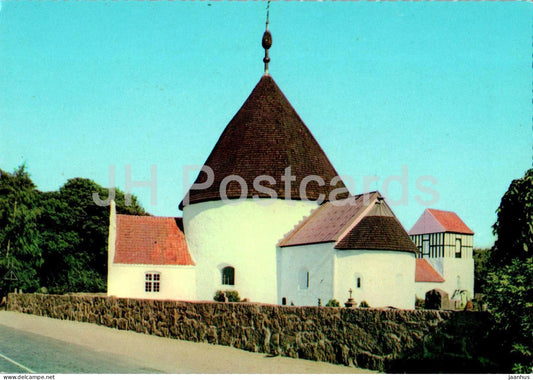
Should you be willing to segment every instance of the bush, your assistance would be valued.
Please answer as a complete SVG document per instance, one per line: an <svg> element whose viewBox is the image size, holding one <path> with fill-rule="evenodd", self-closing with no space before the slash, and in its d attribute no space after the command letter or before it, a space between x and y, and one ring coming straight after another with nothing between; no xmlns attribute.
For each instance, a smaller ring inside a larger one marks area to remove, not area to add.
<svg viewBox="0 0 533 380"><path fill-rule="evenodd" d="M214 300L214 301L221 302L240 302L241 300L238 291L228 290L225 291L219 290L215 293Z"/></svg>
<svg viewBox="0 0 533 380"><path fill-rule="evenodd" d="M362 301L361 302L359 306L361 308L368 308L370 307L368 303L364 300Z"/></svg>
<svg viewBox="0 0 533 380"><path fill-rule="evenodd" d="M237 291L227 291L225 292L228 302L240 302L241 300L239 295Z"/></svg>
<svg viewBox="0 0 533 380"><path fill-rule="evenodd" d="M217 290L213 299L218 302L225 302L226 300L226 298L224 292L220 290Z"/></svg>
<svg viewBox="0 0 533 380"><path fill-rule="evenodd" d="M417 297L415 297L415 309L424 309L425 307L425 300Z"/></svg>
<svg viewBox="0 0 533 380"><path fill-rule="evenodd" d="M331 299L327 302L326 306L329 307L338 307L340 306L339 302L335 299Z"/></svg>

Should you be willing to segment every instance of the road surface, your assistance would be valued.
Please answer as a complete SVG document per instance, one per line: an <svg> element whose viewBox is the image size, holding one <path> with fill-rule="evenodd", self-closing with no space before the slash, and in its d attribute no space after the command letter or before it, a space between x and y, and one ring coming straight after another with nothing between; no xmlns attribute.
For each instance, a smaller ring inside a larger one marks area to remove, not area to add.
<svg viewBox="0 0 533 380"><path fill-rule="evenodd" d="M93 324L59 320L12 312L0 311L0 372L13 373L190 373L318 373L376 373L368 370L326 363L280 357L269 357L264 354L252 353L229 347L175 340L103 327Z"/></svg>

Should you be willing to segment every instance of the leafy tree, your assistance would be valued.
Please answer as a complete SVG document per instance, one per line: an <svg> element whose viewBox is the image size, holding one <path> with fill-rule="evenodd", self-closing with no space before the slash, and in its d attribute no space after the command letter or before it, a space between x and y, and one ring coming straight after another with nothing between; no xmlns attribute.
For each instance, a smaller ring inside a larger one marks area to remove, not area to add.
<svg viewBox="0 0 533 380"><path fill-rule="evenodd" d="M39 210L35 208L36 200L35 186L26 170L25 165L21 165L11 173L0 171L0 287L5 292L18 288L24 291L36 291L39 286L37 271L43 262L38 244L39 234L36 221L39 215ZM11 281L7 279L16 275L17 281Z"/></svg>
<svg viewBox="0 0 533 380"><path fill-rule="evenodd" d="M493 226L493 231L497 239L492 249L491 260L493 265L510 264L513 258L525 259L529 257L533 254L533 169L529 169L522 178L513 180L509 188L502 198L499 208L497 210L497 221Z"/></svg>
<svg viewBox="0 0 533 380"><path fill-rule="evenodd" d="M41 273L42 282L52 293L79 292L106 292L107 262L107 243L109 219L109 207L97 205L93 200L92 193L98 193L102 199L106 199L110 191L89 179L75 178L69 180L58 192L42 193L40 206L43 211L39 220L43 236L41 246L45 260ZM117 204L117 212L123 214L146 215L136 198L132 196L131 205L125 206L125 194L119 190L115 190L115 200Z"/></svg>
<svg viewBox="0 0 533 380"><path fill-rule="evenodd" d="M533 257L523 260L515 259L509 264L496 269L490 273L485 290L489 309L496 319L501 337L502 352L508 353L509 367L507 371L512 370L513 372L530 373L533 369L533 263Z"/></svg>
<svg viewBox="0 0 533 380"><path fill-rule="evenodd" d="M474 248L473 251L475 269L474 274L474 293L480 293L484 287L486 283L489 269L490 269L489 262L491 254L491 249L485 248Z"/></svg>
<svg viewBox="0 0 533 380"><path fill-rule="evenodd" d="M489 309L496 319L496 333L501 335L502 353L509 353L508 357L503 355L504 360L509 360L507 371L524 372L528 373L532 372L533 338L533 236L533 169L529 169L522 178L513 181L505 194L497 211L497 221L492 228L497 237L495 244L491 251L486 285L483 288Z"/></svg>

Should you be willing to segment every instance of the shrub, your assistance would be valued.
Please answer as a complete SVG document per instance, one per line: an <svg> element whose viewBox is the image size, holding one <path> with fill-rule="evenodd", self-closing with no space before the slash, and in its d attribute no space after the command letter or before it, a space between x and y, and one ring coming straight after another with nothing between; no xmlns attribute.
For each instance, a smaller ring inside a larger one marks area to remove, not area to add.
<svg viewBox="0 0 533 380"><path fill-rule="evenodd" d="M224 292L220 290L217 290L213 299L218 302L225 302L226 300L226 298Z"/></svg>
<svg viewBox="0 0 533 380"><path fill-rule="evenodd" d="M221 302L240 302L241 300L238 291L231 290L221 291L223 290L219 290L215 293L214 300L214 301Z"/></svg>
<svg viewBox="0 0 533 380"><path fill-rule="evenodd" d="M241 300L239 295L237 291L232 291L226 291L225 294L228 301L229 302L240 302Z"/></svg>
<svg viewBox="0 0 533 380"><path fill-rule="evenodd" d="M359 306L361 308L368 308L370 307L368 303L364 300L362 301L361 302Z"/></svg>
<svg viewBox="0 0 533 380"><path fill-rule="evenodd" d="M338 307L340 306L339 302L335 299L331 299L327 302L326 306L329 307Z"/></svg>
<svg viewBox="0 0 533 380"><path fill-rule="evenodd" d="M424 309L425 305L425 300L417 297L415 297L415 309Z"/></svg>

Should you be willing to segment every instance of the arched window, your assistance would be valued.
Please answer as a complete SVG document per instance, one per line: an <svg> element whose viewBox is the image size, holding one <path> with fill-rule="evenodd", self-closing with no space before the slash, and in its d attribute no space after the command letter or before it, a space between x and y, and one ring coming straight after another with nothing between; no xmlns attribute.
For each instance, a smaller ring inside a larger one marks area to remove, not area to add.
<svg viewBox="0 0 533 380"><path fill-rule="evenodd" d="M457 258L461 258L462 256L462 241L460 238L456 238L455 253L455 257Z"/></svg>
<svg viewBox="0 0 533 380"><path fill-rule="evenodd" d="M222 269L222 285L234 285L235 283L235 270L232 266L227 266Z"/></svg>
<svg viewBox="0 0 533 380"><path fill-rule="evenodd" d="M309 272L307 268L301 268L299 274L298 285L299 289L308 289L309 287L309 281L310 277Z"/></svg>
<svg viewBox="0 0 533 380"><path fill-rule="evenodd" d="M355 288L357 289L361 289L363 286L363 282L362 275L359 273L357 273L354 275L355 279Z"/></svg>

